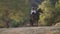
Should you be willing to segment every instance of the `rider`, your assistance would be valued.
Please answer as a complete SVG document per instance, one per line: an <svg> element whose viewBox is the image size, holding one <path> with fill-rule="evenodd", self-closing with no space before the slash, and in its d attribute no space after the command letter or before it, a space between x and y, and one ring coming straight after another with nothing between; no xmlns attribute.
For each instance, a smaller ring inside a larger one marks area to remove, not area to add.
<svg viewBox="0 0 60 34"><path fill-rule="evenodd" d="M35 8L32 7L31 11L31 15L34 14L36 14L36 12Z"/></svg>

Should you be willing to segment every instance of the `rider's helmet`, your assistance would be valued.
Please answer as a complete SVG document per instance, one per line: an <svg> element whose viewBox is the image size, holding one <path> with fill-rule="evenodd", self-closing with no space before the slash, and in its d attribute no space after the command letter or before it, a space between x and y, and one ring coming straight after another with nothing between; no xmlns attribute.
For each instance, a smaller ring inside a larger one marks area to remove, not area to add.
<svg viewBox="0 0 60 34"><path fill-rule="evenodd" d="M34 6L33 8L32 6L32 10L35 10Z"/></svg>

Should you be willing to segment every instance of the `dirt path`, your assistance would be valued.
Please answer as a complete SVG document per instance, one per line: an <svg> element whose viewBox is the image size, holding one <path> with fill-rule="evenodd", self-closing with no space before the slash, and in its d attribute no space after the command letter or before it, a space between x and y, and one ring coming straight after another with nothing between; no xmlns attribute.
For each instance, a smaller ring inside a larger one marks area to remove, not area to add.
<svg viewBox="0 0 60 34"><path fill-rule="evenodd" d="M0 28L0 34L60 34L60 27L20 27L18 28Z"/></svg>

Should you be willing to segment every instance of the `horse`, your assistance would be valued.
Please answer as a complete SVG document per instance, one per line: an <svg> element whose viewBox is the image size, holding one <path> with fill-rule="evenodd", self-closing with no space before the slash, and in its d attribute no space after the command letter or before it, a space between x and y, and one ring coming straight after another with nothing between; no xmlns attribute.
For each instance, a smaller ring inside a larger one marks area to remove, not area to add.
<svg viewBox="0 0 60 34"><path fill-rule="evenodd" d="M36 14L32 13L32 15L30 15L30 25L33 26L38 26L39 17L40 13L42 13L44 12L40 9L39 8L36 12Z"/></svg>

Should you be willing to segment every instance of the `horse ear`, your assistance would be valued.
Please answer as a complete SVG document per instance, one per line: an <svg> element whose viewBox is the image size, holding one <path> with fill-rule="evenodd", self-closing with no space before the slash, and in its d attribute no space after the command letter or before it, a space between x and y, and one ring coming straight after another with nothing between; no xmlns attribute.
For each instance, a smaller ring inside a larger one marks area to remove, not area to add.
<svg viewBox="0 0 60 34"><path fill-rule="evenodd" d="M41 9L41 8L36 11L43 13L43 11Z"/></svg>

